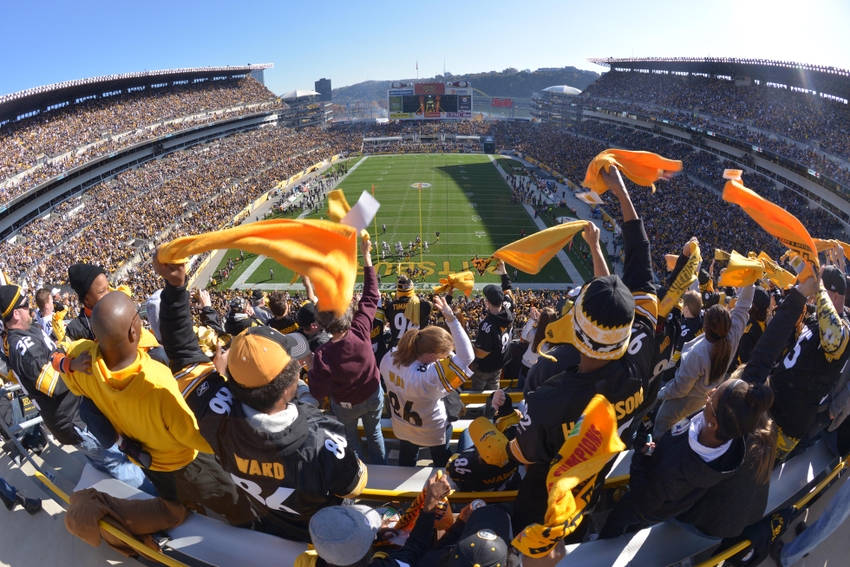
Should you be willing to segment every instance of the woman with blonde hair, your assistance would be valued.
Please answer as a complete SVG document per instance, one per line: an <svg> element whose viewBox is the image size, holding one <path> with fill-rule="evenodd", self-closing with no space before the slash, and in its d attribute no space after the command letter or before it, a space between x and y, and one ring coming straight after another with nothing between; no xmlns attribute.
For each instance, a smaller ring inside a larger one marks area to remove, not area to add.
<svg viewBox="0 0 850 567"><path fill-rule="evenodd" d="M380 371L388 392L394 433L401 443L398 463L403 466L415 466L420 447L429 447L434 466L444 468L450 456L449 444L450 436L446 431L450 424L443 398L466 382L472 373L468 367L475 357L472 344L447 302L441 296L435 296L434 303L445 319L451 334L438 326L429 326L422 329L410 329L402 337L398 344L381 362Z"/></svg>

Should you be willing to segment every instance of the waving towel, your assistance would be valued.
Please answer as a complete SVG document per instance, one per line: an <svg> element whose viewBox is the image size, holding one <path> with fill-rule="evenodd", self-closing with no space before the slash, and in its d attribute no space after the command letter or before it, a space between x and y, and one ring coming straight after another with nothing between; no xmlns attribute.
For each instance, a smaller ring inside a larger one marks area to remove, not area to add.
<svg viewBox="0 0 850 567"><path fill-rule="evenodd" d="M239 249L272 258L285 267L299 274L305 274L312 280L322 310L332 311L340 317L348 307L352 298L356 274L356 258L357 232L354 228L329 221L308 220L275 219L238 226L229 229L178 238L161 246L158 253L159 261L163 263L185 263L190 256L217 249Z"/></svg>
<svg viewBox="0 0 850 567"><path fill-rule="evenodd" d="M531 274L537 274L545 264L569 243L577 233L581 232L587 225L589 221L574 221L549 228L533 234L507 245L496 251L493 255L523 272Z"/></svg>
<svg viewBox="0 0 850 567"><path fill-rule="evenodd" d="M655 191L654 182L658 180L666 170L677 172L682 170L682 162L678 160L671 160L651 152L610 149L602 152L593 159L588 167L583 185L600 195L608 190L607 186L601 176L602 169L609 173L611 164L616 166L625 176L638 185L650 187Z"/></svg>
<svg viewBox="0 0 850 567"><path fill-rule="evenodd" d="M439 294L448 293L455 289L463 292L468 297L470 296L474 285L474 274L468 270L463 272L450 274L445 278L440 278L440 285L433 287L434 292Z"/></svg>
<svg viewBox="0 0 850 567"><path fill-rule="evenodd" d="M728 180L724 186L723 199L727 201L738 205L765 230L809 264L818 272L819 266L816 247L809 233L798 219L780 207L763 198L736 180ZM800 282L807 279L814 273L809 269L804 269L799 275Z"/></svg>

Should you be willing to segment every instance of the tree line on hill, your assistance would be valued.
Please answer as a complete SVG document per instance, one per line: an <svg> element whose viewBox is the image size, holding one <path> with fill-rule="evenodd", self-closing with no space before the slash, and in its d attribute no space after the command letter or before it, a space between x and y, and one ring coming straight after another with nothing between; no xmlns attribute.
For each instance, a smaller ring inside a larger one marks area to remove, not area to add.
<svg viewBox="0 0 850 567"><path fill-rule="evenodd" d="M568 85L583 90L600 76L597 72L578 69L574 67L565 67L556 69L520 70L509 68L502 71L495 71L457 75L448 72L431 78L418 79L422 82L451 82L465 80L470 82L474 88L494 97L514 97L529 98L533 92L538 92L547 87L555 85ZM396 81L384 80L382 81L366 81L351 85L333 89L333 101L337 104L344 104L355 101L385 100L391 83ZM402 82L413 82L415 79L401 79Z"/></svg>

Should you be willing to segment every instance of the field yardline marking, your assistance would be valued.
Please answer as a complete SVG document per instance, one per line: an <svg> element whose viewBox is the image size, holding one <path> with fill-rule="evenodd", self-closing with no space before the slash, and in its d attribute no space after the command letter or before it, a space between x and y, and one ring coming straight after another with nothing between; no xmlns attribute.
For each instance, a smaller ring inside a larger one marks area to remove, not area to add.
<svg viewBox="0 0 850 567"><path fill-rule="evenodd" d="M244 285L247 281L259 267L266 258L267 257L261 255L256 258L240 276L232 286L231 284L231 288L238 288Z"/></svg>

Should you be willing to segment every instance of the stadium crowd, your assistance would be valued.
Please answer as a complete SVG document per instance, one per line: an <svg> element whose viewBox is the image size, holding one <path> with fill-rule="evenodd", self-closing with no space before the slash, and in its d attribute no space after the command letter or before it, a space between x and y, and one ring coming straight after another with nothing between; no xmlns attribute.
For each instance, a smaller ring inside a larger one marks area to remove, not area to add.
<svg viewBox="0 0 850 567"><path fill-rule="evenodd" d="M754 85L744 88L734 86L734 81L693 75L688 77L663 74L613 71L605 74L582 94L589 104L611 107L622 110L644 113L651 111L652 115L696 127L718 131L786 156L828 176L845 185L850 184L850 146L847 141L847 134L850 130L850 114L845 103L830 99L777 87Z"/></svg>
<svg viewBox="0 0 850 567"><path fill-rule="evenodd" d="M368 240L360 240L363 292L336 313L316 298L333 296L327 288L290 294L186 289L191 269L162 260L160 246L179 236L218 231L245 219L244 208L278 183L329 157L359 150L364 133L356 128L260 129L183 150L118 175L27 225L14 239L0 244L0 266L11 281L29 281L33 286L0 285L5 363L40 408L47 427L58 441L79 448L100 469L161 497L145 514L180 522L189 509L209 509L235 525L315 545L295 565L554 565L565 555L565 541L613 537L670 519L707 538L734 540L763 519L771 470L831 429L846 454L850 431L850 391L838 383L850 340L843 250L823 256L824 271L783 290L759 281L724 290L735 304L714 297L715 277L688 263L698 247L706 260L715 249L766 252L777 261L785 249L738 208L719 199L722 171L735 165L660 136L587 120L566 132L551 125L462 123L457 132L493 134L500 145L536 159L577 185L595 156L610 146L651 151L685 163L682 174L658 183L656 192L624 182L617 170L603 174L605 208L620 226L623 275L609 275L595 225L583 235L595 278L574 292L517 290L504 264L498 266L501 282L472 295L416 292L409 278L399 275L395 291L381 294ZM602 434L613 453L632 448L630 490L615 502L600 498L605 469L590 486L588 519L597 505L608 517L597 525L549 505L546 477L572 439L596 444ZM399 513L390 540L404 531L404 545L372 553L382 520L372 508L346 505L367 487L369 467L389 460L380 417L390 417L401 466L427 460L447 471L429 478L415 506ZM795 214L815 237L832 238L842 226L828 214L758 174L745 173L744 184ZM448 478L465 491L518 489L513 504L460 507L454 520ZM480 412L464 407L460 393L469 389L495 391L452 452L451 439L455 422ZM525 414L514 408L499 379L515 379L526 400ZM38 506L2 483L3 502L36 513ZM720 109L731 95L709 84L706 107ZM69 528L83 535L84 502L69 510ZM682 408L690 409L668 430L653 423L656 411L667 417ZM87 497L136 515L135 507L84 491ZM414 127L392 124L368 131L390 136ZM318 207L328 184L322 183L307 204ZM682 105L675 92L657 90L656 96ZM435 525L450 528L434 546ZM528 362L521 377L512 375L520 358ZM765 545L782 554L775 532ZM74 295L55 294L53 287L69 285ZM362 446L357 422L362 419L368 450ZM679 255L672 271L663 256ZM614 96L615 84L595 96ZM436 133L443 125L425 124L426 131ZM557 525L544 525L557 512Z"/></svg>
<svg viewBox="0 0 850 567"><path fill-rule="evenodd" d="M5 204L39 184L85 162L133 144L204 123L258 111L276 108L281 104L271 92L253 78L238 79L158 88L154 92L138 91L102 98L95 98L0 126L0 204ZM26 171L23 177L10 179Z"/></svg>

